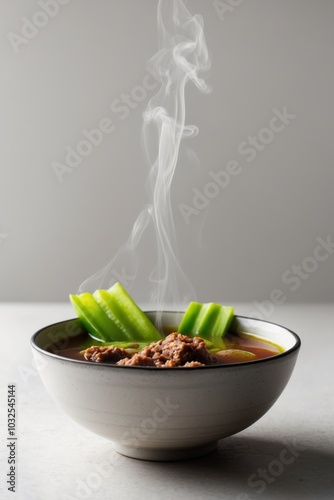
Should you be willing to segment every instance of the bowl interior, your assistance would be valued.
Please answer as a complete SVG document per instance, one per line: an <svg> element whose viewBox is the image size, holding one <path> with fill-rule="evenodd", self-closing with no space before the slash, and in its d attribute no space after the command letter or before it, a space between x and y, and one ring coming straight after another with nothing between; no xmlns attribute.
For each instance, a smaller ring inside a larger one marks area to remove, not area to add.
<svg viewBox="0 0 334 500"><path fill-rule="evenodd" d="M295 333L284 327L270 322L236 315L230 328L231 332L243 332L253 334L275 343L282 347L284 352L274 357L276 357L299 348L300 344L300 339ZM32 338L31 343L34 348L57 356L59 351L68 347L71 341L83 335L86 331L79 319L71 319L48 326L38 331ZM164 311L158 318L162 327L169 331L176 331L184 313L176 311ZM147 315L154 323L157 319L158 313L154 311L147 311ZM81 362L92 364L89 362L83 361Z"/></svg>

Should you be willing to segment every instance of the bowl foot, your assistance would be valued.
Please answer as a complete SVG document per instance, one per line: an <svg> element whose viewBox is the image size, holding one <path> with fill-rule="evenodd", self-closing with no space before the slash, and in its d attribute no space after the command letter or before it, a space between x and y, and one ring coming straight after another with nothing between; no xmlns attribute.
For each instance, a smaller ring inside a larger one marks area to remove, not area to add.
<svg viewBox="0 0 334 500"><path fill-rule="evenodd" d="M214 441L197 447L176 449L163 449L145 448L126 446L116 443L114 443L114 448L118 453L131 458L150 461L174 461L191 459L205 455L213 451L217 448L218 442Z"/></svg>

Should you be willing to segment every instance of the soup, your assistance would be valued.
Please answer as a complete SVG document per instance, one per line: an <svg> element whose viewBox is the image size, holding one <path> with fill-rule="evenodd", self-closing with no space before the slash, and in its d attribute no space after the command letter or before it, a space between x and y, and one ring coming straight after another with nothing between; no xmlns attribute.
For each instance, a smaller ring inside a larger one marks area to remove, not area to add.
<svg viewBox="0 0 334 500"><path fill-rule="evenodd" d="M66 358L78 360L124 366L141 366L166 368L171 367L187 368L221 364L244 363L279 355L283 350L279 345L249 333L239 332L226 333L224 340L227 348L220 350L216 349L208 342L198 337L189 337L183 334L176 333L174 328L163 328L164 339L145 345L141 343L131 342L125 343L121 346L116 343L106 345L95 341L88 335L83 334L75 339L64 349L53 351L57 354Z"/></svg>

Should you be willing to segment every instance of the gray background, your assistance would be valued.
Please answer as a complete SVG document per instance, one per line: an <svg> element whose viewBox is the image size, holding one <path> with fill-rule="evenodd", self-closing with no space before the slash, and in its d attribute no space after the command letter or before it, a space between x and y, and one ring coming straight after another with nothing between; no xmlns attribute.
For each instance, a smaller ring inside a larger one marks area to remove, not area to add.
<svg viewBox="0 0 334 500"><path fill-rule="evenodd" d="M286 301L333 301L334 255L327 251L328 258L320 262L311 261L319 238L334 238L333 219L334 212L333 125L334 107L333 90L334 2L330 0L246 0L219 17L213 1L190 0L187 5L191 12L202 14L212 63L209 80L214 92L204 96L189 84L187 91L187 122L199 126L199 136L184 142L173 186L173 199L180 263L195 288L198 300L257 301L273 300L272 291L278 288ZM146 74L146 61L157 51L156 0L71 0L15 52L8 37L9 32L20 34L25 18L31 20L41 8L37 2L30 0L2 2L0 20L0 236L0 301L66 301L69 292L75 292L80 283L107 263L127 239L137 215L147 201L146 183L147 169L141 145L142 112L155 91L149 90L143 102L137 102L126 118L111 108L112 102L142 85ZM79 165L59 181L52 167L53 161L64 162L67 145L74 148L83 137L82 130L96 128L103 117L111 119L116 127ZM186 223L180 212L180 203L192 205L195 187L203 192L211 180L209 172L225 170L230 159L238 161L241 171ZM274 109L281 110L286 106L288 113L296 115L251 162L238 149L240 144L269 125ZM309 268L294 286L281 280L285 272L291 277L293 264ZM148 291L143 287L136 294L137 301L147 301ZM151 245L149 240L144 242L143 255Z"/></svg>

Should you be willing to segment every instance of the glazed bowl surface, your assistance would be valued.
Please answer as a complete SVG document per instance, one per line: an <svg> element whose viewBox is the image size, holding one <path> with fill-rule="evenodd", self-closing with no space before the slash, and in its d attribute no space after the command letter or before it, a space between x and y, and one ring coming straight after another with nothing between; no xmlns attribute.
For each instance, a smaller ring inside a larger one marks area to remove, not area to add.
<svg viewBox="0 0 334 500"><path fill-rule="evenodd" d="M216 448L218 440L241 431L260 419L271 407L283 391L293 371L300 347L300 338L288 329L273 323L251 318L236 316L231 330L255 334L280 345L285 351L273 357L244 363L190 368L166 368L121 366L68 359L57 353L85 331L79 319L68 320L42 328L31 339L33 354L44 385L59 407L81 426L112 441L114 448L120 453L130 457L148 460L177 460L200 456ZM183 312L163 312L161 325L169 328L179 325ZM154 321L155 312L147 312L148 316Z"/></svg>

